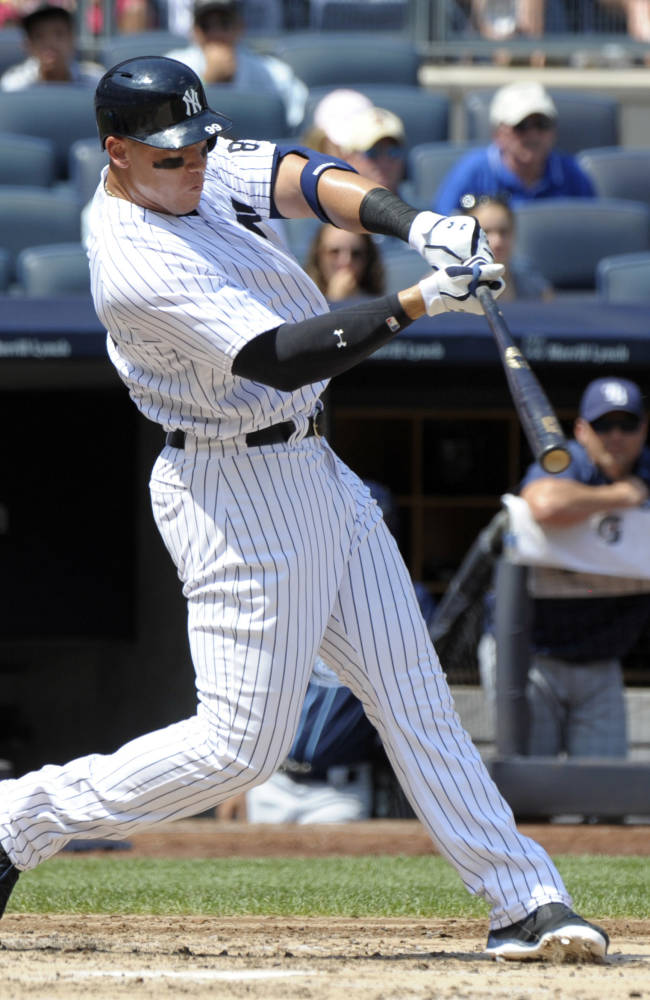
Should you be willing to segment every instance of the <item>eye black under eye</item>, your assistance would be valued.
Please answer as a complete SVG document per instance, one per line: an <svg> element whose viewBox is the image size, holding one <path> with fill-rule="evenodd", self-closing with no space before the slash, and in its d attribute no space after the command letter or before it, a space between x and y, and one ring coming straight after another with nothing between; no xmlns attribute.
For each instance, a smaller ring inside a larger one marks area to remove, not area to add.
<svg viewBox="0 0 650 1000"><path fill-rule="evenodd" d="M153 162L153 167L157 169L176 169L182 167L186 161L183 155L175 157L167 157L162 160ZM200 151L202 159L207 159L208 150L208 143L206 142Z"/></svg>
<svg viewBox="0 0 650 1000"><path fill-rule="evenodd" d="M176 169L182 167L184 163L184 156L179 156L177 157L168 157L159 161L154 161L153 167L157 169Z"/></svg>

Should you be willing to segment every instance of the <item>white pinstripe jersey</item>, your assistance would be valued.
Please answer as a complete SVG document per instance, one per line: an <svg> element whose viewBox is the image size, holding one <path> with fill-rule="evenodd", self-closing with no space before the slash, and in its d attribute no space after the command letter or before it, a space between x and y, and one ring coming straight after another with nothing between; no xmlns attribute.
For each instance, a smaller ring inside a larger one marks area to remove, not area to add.
<svg viewBox="0 0 650 1000"><path fill-rule="evenodd" d="M268 142L243 143L221 138L208 156L205 183L197 214L178 217L148 210L106 194L103 174L90 210L88 246L93 296L96 312L106 328L108 353L141 413L168 429L181 428L198 436L231 437L297 416L298 426L313 412L326 381L308 385L295 392L284 392L232 375L232 362L243 345L260 333L288 321L298 321L329 310L324 297L263 219L269 219L276 147Z"/></svg>

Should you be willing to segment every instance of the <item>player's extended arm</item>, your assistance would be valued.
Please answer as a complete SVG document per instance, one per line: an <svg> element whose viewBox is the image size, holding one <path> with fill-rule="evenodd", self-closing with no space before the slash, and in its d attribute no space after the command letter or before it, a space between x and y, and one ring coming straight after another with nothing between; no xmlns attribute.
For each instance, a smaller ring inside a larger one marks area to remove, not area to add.
<svg viewBox="0 0 650 1000"><path fill-rule="evenodd" d="M503 287L502 279L503 265L478 263L471 266L454 266L434 272L417 284L402 291L294 323L287 323L259 335L245 345L234 359L232 370L234 374L287 391L340 374L362 361L422 314L434 315L449 310L479 313L483 310L474 292L480 284L487 284L498 294Z"/></svg>
<svg viewBox="0 0 650 1000"><path fill-rule="evenodd" d="M273 196L277 211L286 218L298 218L313 214L346 230L371 232L400 238L419 252L434 270L466 262L470 258L478 257L487 262L494 260L486 237L475 218L463 215L448 217L428 211L419 211L388 190L359 175L351 169L337 168L337 160L305 149L300 154L288 152L281 157L275 178Z"/></svg>
<svg viewBox="0 0 650 1000"><path fill-rule="evenodd" d="M648 491L644 483L635 476L629 476L612 483L599 485L585 484L572 479L555 477L542 477L526 485L521 491L521 495L527 502L536 521L541 524L560 527L579 523L594 514L613 509L626 509L640 506L648 498Z"/></svg>

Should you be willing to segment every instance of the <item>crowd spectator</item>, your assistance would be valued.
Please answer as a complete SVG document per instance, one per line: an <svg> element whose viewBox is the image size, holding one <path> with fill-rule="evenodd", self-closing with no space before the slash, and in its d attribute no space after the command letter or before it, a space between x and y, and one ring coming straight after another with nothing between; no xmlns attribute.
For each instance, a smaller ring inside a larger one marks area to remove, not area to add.
<svg viewBox="0 0 650 1000"><path fill-rule="evenodd" d="M94 88L104 72L103 68L94 62L80 61L76 58L76 36L74 16L74 6L64 0L32 4L24 7L21 22L28 58L24 61L7 69L0 79L0 90L13 91L21 90L36 84L59 83L69 83Z"/></svg>
<svg viewBox="0 0 650 1000"><path fill-rule="evenodd" d="M342 156L342 143L347 135L347 120L358 112L373 107L372 101L361 92L348 88L336 88L328 93L319 101L314 110L312 124L303 137L304 144L324 154Z"/></svg>
<svg viewBox="0 0 650 1000"><path fill-rule="evenodd" d="M384 274L380 251L372 236L366 233L353 233L328 224L323 224L317 231L308 251L305 269L328 300L333 303L352 298L375 296L385 293Z"/></svg>
<svg viewBox="0 0 650 1000"><path fill-rule="evenodd" d="M167 56L187 64L200 76L204 84L222 84L253 92L278 94L284 103L289 127L296 127L302 122L308 93L307 87L286 63L274 57L260 54L247 47L242 40L245 30L241 0L195 0L193 11L193 42L186 47L169 51Z"/></svg>
<svg viewBox="0 0 650 1000"><path fill-rule="evenodd" d="M517 202L554 197L595 197L595 191L591 181L572 156L555 150L557 110L551 97L542 85L534 81L518 81L501 87L495 94L490 105L490 121L493 131L492 141L488 146L467 152L451 169L438 187L432 207L437 213L450 215L462 208L462 196L496 194L508 197L515 208Z"/></svg>
<svg viewBox="0 0 650 1000"><path fill-rule="evenodd" d="M356 111L342 121L339 136L339 144L342 158L358 170L359 174L396 193L405 176L406 166L405 132L403 124L399 117L387 109L372 105Z"/></svg>
<svg viewBox="0 0 650 1000"><path fill-rule="evenodd" d="M465 213L476 218L486 235L495 260L505 266L504 278L507 286L500 297L501 302L525 299L547 301L553 298L554 292L552 286L533 262L515 252L516 222L515 213L507 200L497 195L485 195L478 198L469 195L464 197L462 206Z"/></svg>
<svg viewBox="0 0 650 1000"><path fill-rule="evenodd" d="M650 617L650 593L609 596L544 597L533 601L532 652L527 695L530 713L529 753L539 755L623 757L627 754L626 720L621 659L633 647ZM549 477L536 462L530 466L523 479L520 493L529 505L533 518L542 526L574 526L599 513L640 507L647 500L650 486L650 449L646 446L647 416L639 385L623 378L603 377L591 382L584 391L574 429L574 440L569 442L572 462L564 473Z"/></svg>

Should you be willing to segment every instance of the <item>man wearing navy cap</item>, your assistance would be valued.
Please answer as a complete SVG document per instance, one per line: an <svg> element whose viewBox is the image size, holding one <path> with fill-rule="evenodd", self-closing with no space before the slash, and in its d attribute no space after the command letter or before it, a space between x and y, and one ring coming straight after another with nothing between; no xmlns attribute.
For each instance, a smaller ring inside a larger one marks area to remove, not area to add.
<svg viewBox="0 0 650 1000"><path fill-rule="evenodd" d="M608 596L543 597L535 600L532 633L533 650L528 686L529 706L531 714L529 754L550 755L625 757L627 750L626 721L621 659L633 647L650 617L650 592ZM585 388L569 446L572 460L565 473L549 477L536 462L525 473L520 492L540 526L572 526L600 513L620 511L645 504L650 490L650 449L646 448L647 416L639 386L625 378L605 377L593 381Z"/></svg>

